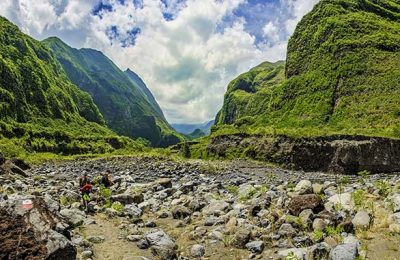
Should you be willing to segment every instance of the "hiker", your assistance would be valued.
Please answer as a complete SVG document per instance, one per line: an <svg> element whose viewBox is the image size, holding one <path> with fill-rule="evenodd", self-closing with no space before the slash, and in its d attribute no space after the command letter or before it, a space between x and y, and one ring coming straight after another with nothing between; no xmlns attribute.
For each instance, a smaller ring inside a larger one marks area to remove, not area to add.
<svg viewBox="0 0 400 260"><path fill-rule="evenodd" d="M85 173L83 177L80 177L79 181L80 191L82 196L83 204L85 208L86 211L90 200L90 194L92 190L93 187L89 178L87 174Z"/></svg>

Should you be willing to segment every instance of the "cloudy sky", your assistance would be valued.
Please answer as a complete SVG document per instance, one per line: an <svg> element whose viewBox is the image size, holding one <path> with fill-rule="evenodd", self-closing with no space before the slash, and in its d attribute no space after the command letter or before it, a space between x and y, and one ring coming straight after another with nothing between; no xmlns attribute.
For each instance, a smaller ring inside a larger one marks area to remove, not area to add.
<svg viewBox="0 0 400 260"><path fill-rule="evenodd" d="M141 76L156 97L170 123L194 123L213 119L223 103L223 97L228 83L237 76L264 61L275 61L285 59L287 42L297 23L320 0L0 0L0 14L14 22L26 33L40 40L52 36L57 36L73 47L80 48L84 47L97 49L105 53L122 69L130 68Z"/></svg>

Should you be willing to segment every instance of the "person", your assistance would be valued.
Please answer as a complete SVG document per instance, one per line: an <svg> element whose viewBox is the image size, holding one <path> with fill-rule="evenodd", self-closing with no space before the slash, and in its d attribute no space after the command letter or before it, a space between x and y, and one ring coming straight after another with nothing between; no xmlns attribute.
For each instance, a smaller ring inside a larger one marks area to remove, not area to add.
<svg viewBox="0 0 400 260"><path fill-rule="evenodd" d="M87 210L89 201L90 201L90 194L92 190L93 187L91 182L87 174L85 173L83 177L80 177L79 181L80 191L82 196L83 204L85 208L85 210Z"/></svg>

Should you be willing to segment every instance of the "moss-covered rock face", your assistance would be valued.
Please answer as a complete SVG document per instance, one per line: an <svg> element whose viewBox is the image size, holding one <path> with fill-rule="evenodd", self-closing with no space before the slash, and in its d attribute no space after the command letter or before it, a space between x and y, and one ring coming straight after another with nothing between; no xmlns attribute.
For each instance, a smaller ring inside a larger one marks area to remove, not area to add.
<svg viewBox="0 0 400 260"><path fill-rule="evenodd" d="M303 18L289 42L287 58L283 77L280 70L273 79L274 84L266 85L272 78L254 82L254 69L230 83L223 108L216 119L218 124L243 124L252 129L267 127L279 130L286 129L313 129L316 135L337 133L373 135L379 136L400 137L400 2L396 0L322 0L313 10ZM270 67L256 67L266 74L272 71Z"/></svg>
<svg viewBox="0 0 400 260"><path fill-rule="evenodd" d="M153 146L164 147L179 142L182 137L173 130L164 117L161 110L153 97L141 79L135 74L129 71L125 73L120 70L116 65L101 52L91 49L76 49L72 48L57 38L53 38L45 39L44 43L55 53L57 58L63 67L71 81L82 89L90 94L106 120L108 127L112 129L119 134L135 138L141 137L147 139Z"/></svg>

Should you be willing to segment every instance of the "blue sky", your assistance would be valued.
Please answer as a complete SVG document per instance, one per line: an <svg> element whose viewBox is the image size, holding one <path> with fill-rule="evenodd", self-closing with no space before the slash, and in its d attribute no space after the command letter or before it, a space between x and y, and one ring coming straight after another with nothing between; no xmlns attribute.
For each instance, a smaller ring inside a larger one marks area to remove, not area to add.
<svg viewBox="0 0 400 260"><path fill-rule="evenodd" d="M173 123L191 123L202 122L213 118L222 106L223 98L228 83L237 76L264 61L274 61L285 59L287 42L299 21L319 0L1 0L0 5L0 14L14 22L26 33L38 39L43 39L52 36L57 36L73 47L78 48L84 47L97 49L105 53L122 69L130 68L141 76L155 96L169 121Z"/></svg>

